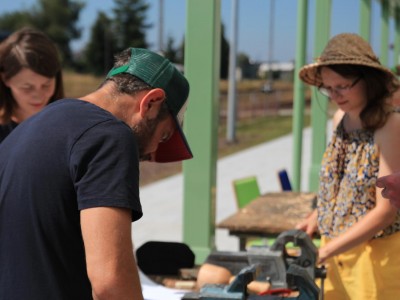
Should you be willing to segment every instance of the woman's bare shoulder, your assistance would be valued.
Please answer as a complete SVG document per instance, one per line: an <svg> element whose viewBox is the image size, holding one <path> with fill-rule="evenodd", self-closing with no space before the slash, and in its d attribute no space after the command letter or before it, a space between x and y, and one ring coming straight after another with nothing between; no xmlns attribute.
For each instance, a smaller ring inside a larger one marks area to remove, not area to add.
<svg viewBox="0 0 400 300"><path fill-rule="evenodd" d="M400 136L400 112L393 111L395 112L390 113L386 122L384 126L376 131L375 135L378 140L381 139L392 138L395 136Z"/></svg>

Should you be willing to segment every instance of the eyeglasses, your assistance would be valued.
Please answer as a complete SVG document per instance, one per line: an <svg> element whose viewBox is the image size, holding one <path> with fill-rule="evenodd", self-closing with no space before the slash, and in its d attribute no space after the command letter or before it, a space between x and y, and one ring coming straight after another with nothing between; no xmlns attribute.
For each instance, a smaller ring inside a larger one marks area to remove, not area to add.
<svg viewBox="0 0 400 300"><path fill-rule="evenodd" d="M353 81L350 85L340 87L332 88L327 88L322 86L318 87L318 91L325 96L332 98L333 95L336 95L343 96L348 92L360 81L361 77L359 77Z"/></svg>

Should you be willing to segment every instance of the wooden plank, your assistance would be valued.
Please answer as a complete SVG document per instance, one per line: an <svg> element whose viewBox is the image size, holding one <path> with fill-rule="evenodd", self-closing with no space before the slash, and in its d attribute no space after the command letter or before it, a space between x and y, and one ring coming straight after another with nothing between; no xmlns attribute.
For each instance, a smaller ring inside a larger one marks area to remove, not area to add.
<svg viewBox="0 0 400 300"><path fill-rule="evenodd" d="M266 235L275 235L287 230L291 230L312 211L316 195L315 193L282 192L276 193L267 193L254 200L236 213L219 223L216 227L228 229L233 234L246 234L251 235L255 234Z"/></svg>

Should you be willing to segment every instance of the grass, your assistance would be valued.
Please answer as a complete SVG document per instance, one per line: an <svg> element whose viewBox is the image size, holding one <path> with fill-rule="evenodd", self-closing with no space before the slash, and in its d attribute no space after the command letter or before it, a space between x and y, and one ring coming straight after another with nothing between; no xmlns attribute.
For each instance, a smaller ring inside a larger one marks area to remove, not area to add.
<svg viewBox="0 0 400 300"><path fill-rule="evenodd" d="M226 143L226 126L220 126L219 133L220 144L219 149L219 157L222 157L268 141L275 139L292 132L292 116L263 116L239 121L236 130L236 135L237 141L234 143ZM305 115L304 125L309 127L310 121L310 117Z"/></svg>
<svg viewBox="0 0 400 300"><path fill-rule="evenodd" d="M66 97L76 98L81 97L90 93L97 89L100 84L104 79L101 77L96 77L92 75L86 74L80 74L69 71L63 71L63 75L64 89Z"/></svg>
<svg viewBox="0 0 400 300"><path fill-rule="evenodd" d="M275 81L273 85L275 93L266 94L261 92L261 88L265 84L265 80L244 80L237 83L238 95L238 116L236 126L236 141L233 143L226 143L226 122L225 115L220 123L218 135L219 137L219 158L271 140L275 139L292 132L292 115L293 93L293 85L291 81ZM221 99L220 104L222 110L226 109L227 102L226 95L228 84L226 81L221 81L220 86ZM304 127L310 126L310 115L304 115Z"/></svg>

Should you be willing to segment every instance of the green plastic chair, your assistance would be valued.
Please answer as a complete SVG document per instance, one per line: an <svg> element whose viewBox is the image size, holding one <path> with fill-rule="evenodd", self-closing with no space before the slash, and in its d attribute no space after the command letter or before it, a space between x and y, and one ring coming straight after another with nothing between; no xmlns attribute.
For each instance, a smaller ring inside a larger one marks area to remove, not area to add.
<svg viewBox="0 0 400 300"><path fill-rule="evenodd" d="M236 198L237 207L240 209L247 205L253 200L260 196L260 191L256 175L243 178L233 180L233 186ZM250 246L257 245L263 245L266 243L265 239L255 238L246 238L246 248Z"/></svg>
<svg viewBox="0 0 400 300"><path fill-rule="evenodd" d="M258 183L257 178L256 176L250 176L248 177L234 180L233 183L234 190L236 198L237 205L239 209L242 208L248 204L253 200L260 196L260 191Z"/></svg>

